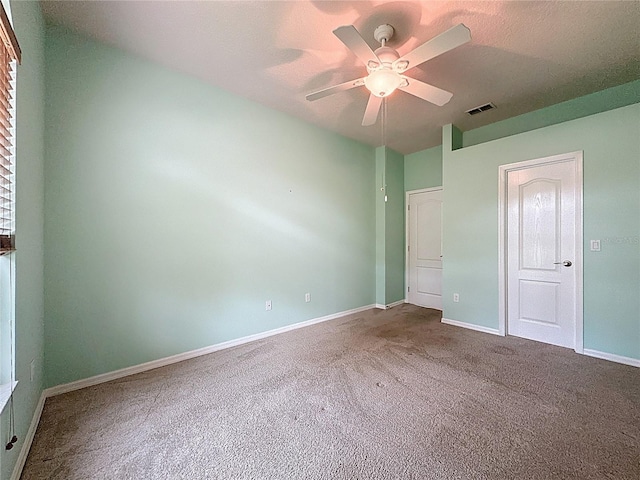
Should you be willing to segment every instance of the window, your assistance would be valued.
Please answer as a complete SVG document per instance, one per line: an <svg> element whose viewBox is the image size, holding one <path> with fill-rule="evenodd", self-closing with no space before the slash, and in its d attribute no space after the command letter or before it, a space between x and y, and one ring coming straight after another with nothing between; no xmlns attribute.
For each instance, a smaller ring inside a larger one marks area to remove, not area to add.
<svg viewBox="0 0 640 480"><path fill-rule="evenodd" d="M20 60L20 50L14 33L4 8L0 4L0 34L2 42L0 46L0 254L4 254L13 250L15 245L15 208L14 151L14 124L13 120L15 109L14 99L16 62Z"/></svg>
<svg viewBox="0 0 640 480"><path fill-rule="evenodd" d="M15 249L15 147L14 143L15 133L15 80L16 66L20 59L21 53L12 27L5 10L4 5L0 4L0 202L0 409L3 409L9 399L16 384L14 366L14 307L15 303L14 260L12 253Z"/></svg>

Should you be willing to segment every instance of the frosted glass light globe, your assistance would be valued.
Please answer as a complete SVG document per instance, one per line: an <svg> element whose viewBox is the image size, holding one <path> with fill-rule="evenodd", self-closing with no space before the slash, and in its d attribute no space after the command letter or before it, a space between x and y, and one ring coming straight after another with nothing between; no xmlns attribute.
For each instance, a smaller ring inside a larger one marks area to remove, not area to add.
<svg viewBox="0 0 640 480"><path fill-rule="evenodd" d="M378 97L385 97L391 94L402 84L403 80L397 73L389 69L383 68L369 74L364 80L366 88L374 95Z"/></svg>

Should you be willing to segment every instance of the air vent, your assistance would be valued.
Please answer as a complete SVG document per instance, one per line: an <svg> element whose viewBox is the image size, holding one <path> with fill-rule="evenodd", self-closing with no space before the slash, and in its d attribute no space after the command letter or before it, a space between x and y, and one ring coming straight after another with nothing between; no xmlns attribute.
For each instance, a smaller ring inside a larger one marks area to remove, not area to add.
<svg viewBox="0 0 640 480"><path fill-rule="evenodd" d="M471 109L465 112L470 115L475 115L484 112L488 110L494 109L497 107L492 103L488 103Z"/></svg>

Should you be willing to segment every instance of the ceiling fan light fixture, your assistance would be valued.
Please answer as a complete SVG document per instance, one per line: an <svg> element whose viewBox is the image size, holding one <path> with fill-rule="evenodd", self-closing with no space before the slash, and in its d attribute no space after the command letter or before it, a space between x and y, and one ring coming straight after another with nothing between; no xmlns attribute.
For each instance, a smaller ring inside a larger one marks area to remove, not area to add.
<svg viewBox="0 0 640 480"><path fill-rule="evenodd" d="M366 88L374 95L378 97L387 97L403 84L403 78L393 71L389 69L380 69L369 74L364 81Z"/></svg>
<svg viewBox="0 0 640 480"><path fill-rule="evenodd" d="M365 127L374 125L381 109L386 104L383 100L397 89L438 106L442 106L451 100L452 93L403 74L407 70L445 53L471 40L470 30L463 24L457 25L415 48L401 57L395 49L387 46L387 42L393 37L394 29L390 24L379 25L374 32L374 38L382 44L374 51L353 25L347 25L336 28L333 33L367 68L368 75L358 79L343 83L306 95L307 101L312 101L362 85L366 86L370 93L362 123Z"/></svg>

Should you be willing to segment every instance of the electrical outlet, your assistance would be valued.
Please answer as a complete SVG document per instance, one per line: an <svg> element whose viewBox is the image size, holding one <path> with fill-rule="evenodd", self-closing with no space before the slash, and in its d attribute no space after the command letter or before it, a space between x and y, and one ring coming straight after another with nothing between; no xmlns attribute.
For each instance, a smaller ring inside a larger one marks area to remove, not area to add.
<svg viewBox="0 0 640 480"><path fill-rule="evenodd" d="M306 293L305 296L305 302L307 302L307 303L311 301L310 293Z"/></svg>
<svg viewBox="0 0 640 480"><path fill-rule="evenodd" d="M272 302L271 300L267 300L265 303L265 307L266 311L271 311L272 309Z"/></svg>
<svg viewBox="0 0 640 480"><path fill-rule="evenodd" d="M453 301L457 303L458 301L459 303L459 295L458 293L454 293L453 296Z"/></svg>

